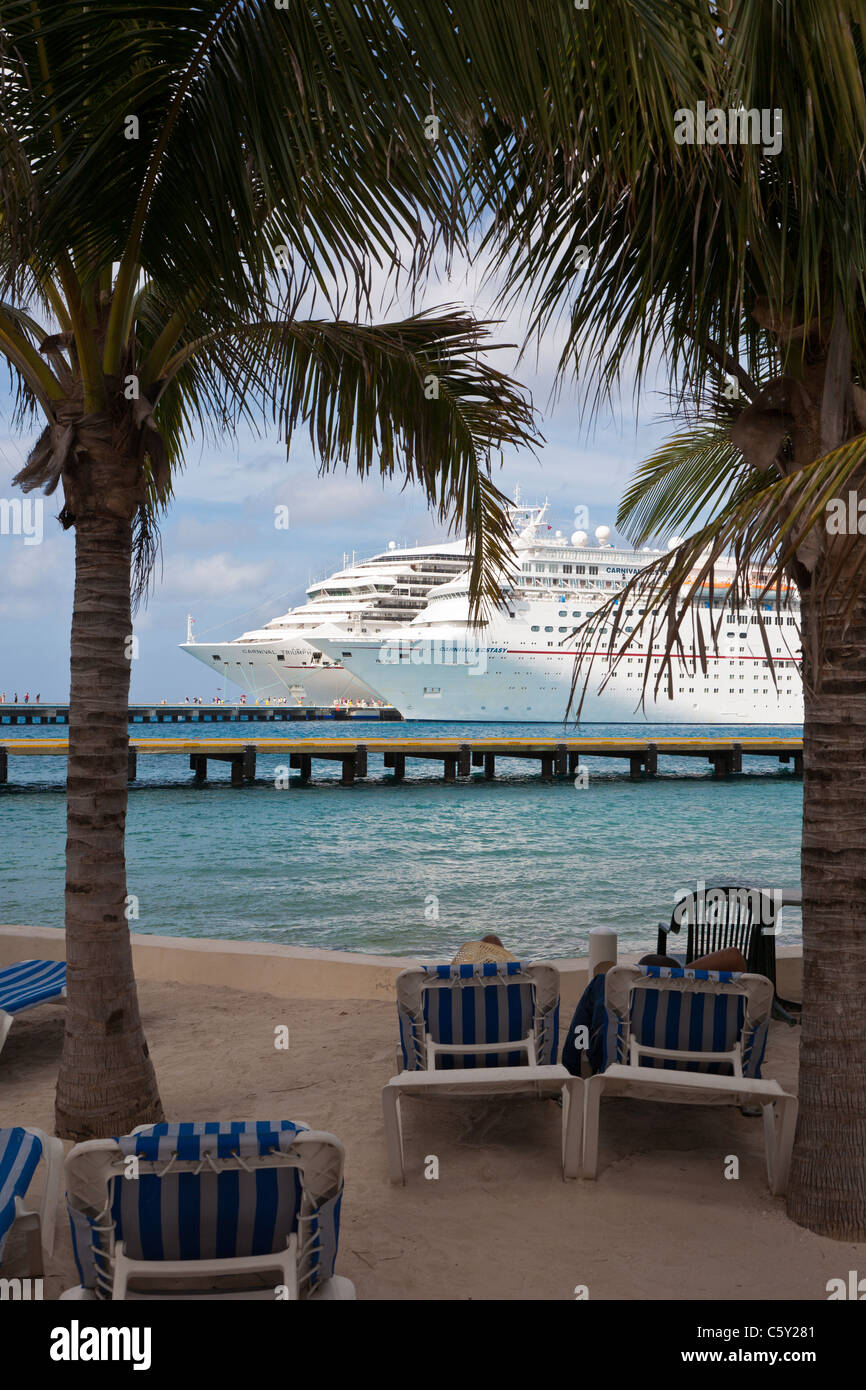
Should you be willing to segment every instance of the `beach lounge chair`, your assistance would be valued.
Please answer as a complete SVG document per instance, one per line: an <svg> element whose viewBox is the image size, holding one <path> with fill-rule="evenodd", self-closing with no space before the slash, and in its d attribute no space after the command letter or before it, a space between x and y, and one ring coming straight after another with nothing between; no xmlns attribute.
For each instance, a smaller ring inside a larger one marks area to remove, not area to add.
<svg viewBox="0 0 866 1390"><path fill-rule="evenodd" d="M43 1253L48 1258L53 1253L57 1206L59 1198L63 1161L63 1145L59 1139L47 1136L39 1129L26 1127L0 1128L0 1265L2 1261L5 1243L13 1227L18 1226L25 1232L30 1276L39 1277L44 1273ZM44 1160L46 1168L39 1211L33 1210L25 1206L25 1198L40 1159Z"/></svg>
<svg viewBox="0 0 866 1390"><path fill-rule="evenodd" d="M592 1180L597 1174L600 1100L615 1095L641 1099L699 1104L760 1105L763 1113L768 1182L774 1196L786 1190L797 1109L796 1098L784 1092L777 1081L760 1079L773 996L772 983L764 977L743 973L679 970L668 967L620 965L607 972L605 987L604 1070L587 1080L585 1098L583 1176Z"/></svg>
<svg viewBox="0 0 866 1390"><path fill-rule="evenodd" d="M559 974L553 966L506 962L500 963L422 966L403 971L396 980L400 1034L397 1065L403 1068L382 1090L389 1174L392 1182L406 1183L400 1101L405 1097L480 1097L510 1094L562 1095L562 1176L575 1178L579 1171L582 1119L582 1081L556 1063L558 1040Z"/></svg>
<svg viewBox="0 0 866 1390"><path fill-rule="evenodd" d="M71 1150L66 1160L67 1200L80 1286L66 1291L61 1298L124 1300L149 1298L330 1300L355 1298L354 1285L334 1274L343 1183L343 1147L334 1136L295 1122L166 1123L141 1127L126 1137L80 1143Z"/></svg>
<svg viewBox="0 0 866 1390"><path fill-rule="evenodd" d="M66 998L66 961L39 960L33 959L0 969L0 1051L2 1049L16 1015L45 1002Z"/></svg>

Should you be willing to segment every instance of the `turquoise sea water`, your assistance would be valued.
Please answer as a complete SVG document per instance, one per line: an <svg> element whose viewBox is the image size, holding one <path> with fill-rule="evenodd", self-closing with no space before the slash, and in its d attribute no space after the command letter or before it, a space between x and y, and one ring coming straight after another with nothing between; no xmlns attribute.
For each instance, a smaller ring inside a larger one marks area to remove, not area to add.
<svg viewBox="0 0 866 1390"><path fill-rule="evenodd" d="M798 887L802 783L772 759L744 759L744 776L716 781L703 761L661 759L657 778L632 784L627 763L587 758L589 785L577 790L570 779L541 784L538 764L497 759L497 781L485 782L480 772L451 786L441 781L441 764L409 762L405 783L396 784L371 753L369 779L342 789L338 764L314 763L314 781L307 787L274 788L274 769L288 758L259 753L256 785L231 789L228 764L211 764L208 784L193 786L187 756L139 758L139 782L130 789L127 844L129 892L139 899L138 933L230 938L444 959L465 940L495 930L517 955L583 955L589 927L610 925L619 932L621 951L654 949L657 922L670 918L675 893L701 880ZM9 785L0 789L0 923L60 926L63 921L65 759L11 759ZM354 720L348 724L182 726L134 726L138 736L235 738L376 738L564 735L562 726L384 724ZM732 729L593 724L575 731L592 737L736 736ZM799 914L787 908L781 941L799 939ZM64 728L20 728L14 737L65 736ZM769 727L740 729L742 736L800 732Z"/></svg>

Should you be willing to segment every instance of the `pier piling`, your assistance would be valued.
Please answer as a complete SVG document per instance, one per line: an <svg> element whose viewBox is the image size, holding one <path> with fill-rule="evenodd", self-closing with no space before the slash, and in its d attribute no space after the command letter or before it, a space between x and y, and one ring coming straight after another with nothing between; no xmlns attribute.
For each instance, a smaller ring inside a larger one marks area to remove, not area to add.
<svg viewBox="0 0 866 1390"><path fill-rule="evenodd" d="M289 765L291 769L296 769L300 771L300 782L305 784L310 780L312 760L309 754L290 754Z"/></svg>
<svg viewBox="0 0 866 1390"><path fill-rule="evenodd" d="M389 768L393 770L394 780L402 780L405 776L405 754L399 753L385 753L383 761L385 769Z"/></svg>
<svg viewBox="0 0 866 1390"><path fill-rule="evenodd" d="M8 782L8 755L7 751L4 747L0 747L0 784Z"/></svg>

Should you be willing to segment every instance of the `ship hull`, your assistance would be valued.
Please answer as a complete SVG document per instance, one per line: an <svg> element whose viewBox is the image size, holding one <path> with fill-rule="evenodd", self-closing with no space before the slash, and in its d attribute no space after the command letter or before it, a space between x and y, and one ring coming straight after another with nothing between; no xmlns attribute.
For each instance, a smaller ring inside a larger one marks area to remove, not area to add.
<svg viewBox="0 0 866 1390"><path fill-rule="evenodd" d="M310 645L294 640L290 644L262 643L241 646L235 643L186 643L181 649L201 662L214 674L229 681L257 699L287 699L293 704L327 707L338 701L371 701L377 697L359 678L340 663L325 658Z"/></svg>
<svg viewBox="0 0 866 1390"><path fill-rule="evenodd" d="M340 652L342 661L382 699L396 706L406 719L440 722L544 723L562 721L569 710L575 659L574 651L536 651L492 645L482 652L470 652L456 639L452 645L438 636L435 661L411 660L411 652L423 658L426 644L415 639L407 661L393 662L393 649L377 644L360 644L349 638L324 644L331 653ZM800 676L791 658L779 659L776 687L764 662L759 657L711 658L707 681L698 670L675 673L673 699L662 693L655 699L651 686L641 707L643 663L638 656L622 664L600 690L608 668L596 658L580 710L580 722L655 724L754 725L801 724L804 717ZM569 716L574 719L582 690L582 676Z"/></svg>

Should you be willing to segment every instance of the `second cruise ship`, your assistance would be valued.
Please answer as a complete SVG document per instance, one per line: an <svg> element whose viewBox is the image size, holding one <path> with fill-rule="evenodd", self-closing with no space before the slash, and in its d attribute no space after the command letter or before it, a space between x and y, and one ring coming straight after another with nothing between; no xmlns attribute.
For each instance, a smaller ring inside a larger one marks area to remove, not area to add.
<svg viewBox="0 0 866 1390"><path fill-rule="evenodd" d="M590 631L594 645L580 647L575 632L643 568L665 552L613 547L606 527L596 528L594 546L585 532L551 535L546 504L534 509L514 541L514 570L503 585L506 601L480 628L471 626L468 575L464 573L430 592L424 611L405 626L376 638L341 626L322 629L316 639L324 653L345 666L408 719L456 722L556 722L565 719L578 652L591 665L580 722L726 725L801 724L803 719L798 596L791 591L777 607L774 595L760 601L730 603L732 565L717 563L712 595L706 592L694 603L691 616L703 631L709 669L703 674L688 621L682 631L684 649L654 695L655 680L663 662L664 644L658 633L650 651L644 638L611 669L608 648L610 625ZM637 626L651 600L636 587L623 614L617 651ZM652 664L644 707L640 703L647 657ZM767 635L775 676L760 636L762 624ZM718 645L713 641L711 627L718 627Z"/></svg>
<svg viewBox="0 0 866 1390"><path fill-rule="evenodd" d="M229 642L194 641L190 620L184 651L259 700L289 699L294 704L327 707L339 701L374 701L377 697L357 675L345 668L340 658L323 654L316 641L316 632L324 626L334 624L354 636L379 640L390 631L412 621L424 608L431 590L463 573L471 561L464 539L423 546L401 547L392 541L384 552L347 566L308 587L306 602Z"/></svg>

